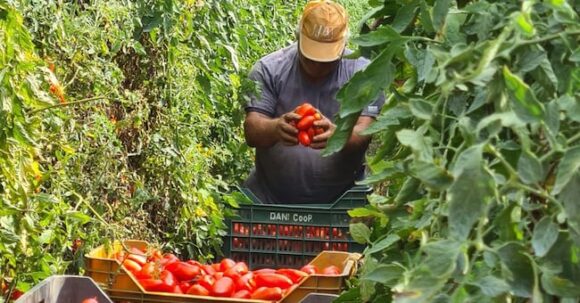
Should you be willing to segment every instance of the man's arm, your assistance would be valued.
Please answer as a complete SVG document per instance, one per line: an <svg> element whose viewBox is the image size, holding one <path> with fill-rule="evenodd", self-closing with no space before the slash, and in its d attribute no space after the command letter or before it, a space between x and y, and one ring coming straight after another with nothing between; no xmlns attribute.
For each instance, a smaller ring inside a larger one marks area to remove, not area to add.
<svg viewBox="0 0 580 303"><path fill-rule="evenodd" d="M249 111L246 115L244 123L244 131L246 142L250 147L261 148L267 148L272 146L279 142L289 146L298 144L297 136L298 130L293 126L289 124L292 120L296 121L300 119L300 116L291 112L283 115L277 118L272 118L258 112Z"/></svg>

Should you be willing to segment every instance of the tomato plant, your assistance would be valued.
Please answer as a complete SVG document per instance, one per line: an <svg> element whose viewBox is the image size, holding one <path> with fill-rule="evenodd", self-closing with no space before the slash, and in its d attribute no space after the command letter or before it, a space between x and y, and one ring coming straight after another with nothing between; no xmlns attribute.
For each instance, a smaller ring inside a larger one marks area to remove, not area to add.
<svg viewBox="0 0 580 303"><path fill-rule="evenodd" d="M578 38L580 31L577 1L419 1L368 1L373 6L363 23L363 32L351 41L359 46L358 52L372 58L370 65L342 88L337 96L341 103L337 128L324 153L329 154L339 151L348 138L359 113L378 93L385 92L388 100L377 120L363 133L375 136L375 149L368 161L372 174L361 183L377 185L380 190L370 197L371 206L348 212L359 222L350 224L350 233L356 241L368 245L355 287L342 295L336 302L572 302L580 297L579 263L580 229L577 195L580 187L579 78Z"/></svg>

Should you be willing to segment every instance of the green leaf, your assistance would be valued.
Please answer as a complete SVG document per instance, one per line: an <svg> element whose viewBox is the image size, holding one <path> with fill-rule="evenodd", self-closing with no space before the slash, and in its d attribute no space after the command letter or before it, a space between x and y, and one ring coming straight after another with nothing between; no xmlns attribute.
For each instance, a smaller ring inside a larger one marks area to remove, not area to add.
<svg viewBox="0 0 580 303"><path fill-rule="evenodd" d="M511 100L515 101L514 104L514 110L521 119L527 122L538 122L544 115L544 109L541 103L539 103L534 94L530 89L527 84L522 81L518 76L511 73L507 66L504 66L503 71L504 79L506 86L512 97Z"/></svg>
<svg viewBox="0 0 580 303"><path fill-rule="evenodd" d="M517 13L514 18L518 29L526 36L530 37L534 35L535 33L535 29L533 24L530 19L529 14L521 13Z"/></svg>
<svg viewBox="0 0 580 303"><path fill-rule="evenodd" d="M455 180L448 191L447 199L449 203L449 222L450 234L452 238L460 240L466 240L473 225L486 214L484 214L488 201L494 196L494 179L483 167L483 161L482 157L483 145L476 145L467 149L460 154L452 171Z"/></svg>
<svg viewBox="0 0 580 303"><path fill-rule="evenodd" d="M391 126L400 125L400 119L404 119L409 118L412 116L411 112L407 106L407 105L400 104L384 112L378 117L376 121L371 124L366 130L361 133L364 135L370 135L387 129Z"/></svg>
<svg viewBox="0 0 580 303"><path fill-rule="evenodd" d="M364 185L369 185L384 181L385 180L394 177L403 173L403 169L402 171L399 167L387 167L378 172L371 175L365 178L363 181L357 182L357 184Z"/></svg>
<svg viewBox="0 0 580 303"><path fill-rule="evenodd" d="M546 119L545 123L548 130L552 135L552 136L556 136L558 133L560 129L560 108L559 103L555 100L554 100L549 103L548 104L546 110Z"/></svg>
<svg viewBox="0 0 580 303"><path fill-rule="evenodd" d="M364 69L355 73L351 79L338 91L336 98L341 104L339 115L340 118L344 118L350 115L361 112L366 106L377 99L385 88L393 81L395 74L394 67L391 62L392 57L401 47L399 43L392 43L380 54Z"/></svg>
<svg viewBox="0 0 580 303"><path fill-rule="evenodd" d="M345 118L337 117L335 121L337 127L327 143L327 145L321 154L324 157L331 155L341 150L348 141L352 133L352 130L358 119L359 115L358 114L351 114Z"/></svg>
<svg viewBox="0 0 580 303"><path fill-rule="evenodd" d="M427 120L431 120L433 112L433 108L431 104L428 102L424 100L418 99L411 99L409 102L409 106L413 115L418 118L420 119Z"/></svg>
<svg viewBox="0 0 580 303"><path fill-rule="evenodd" d="M341 293L340 296L332 301L334 303L357 303L362 301L361 297L360 290L359 288L351 288Z"/></svg>
<svg viewBox="0 0 580 303"><path fill-rule="evenodd" d="M427 33L432 33L435 31L433 26L432 19L430 13L430 8L427 4L425 0L422 0L420 6L420 10L419 19L424 28Z"/></svg>
<svg viewBox="0 0 580 303"><path fill-rule="evenodd" d="M369 273L360 277L361 280L368 280L383 284L389 287L393 287L397 280L401 278L404 272L404 268L394 264L382 264Z"/></svg>
<svg viewBox="0 0 580 303"><path fill-rule="evenodd" d="M436 0L433 9L433 26L436 31L440 31L445 23L446 18L450 8L451 0Z"/></svg>
<svg viewBox="0 0 580 303"><path fill-rule="evenodd" d="M562 203L564 207L566 214L568 226L572 240L576 243L577 246L580 246L580 203L578 203L578 197L580 197L580 171L577 170L569 180L560 192L559 199Z"/></svg>
<svg viewBox="0 0 580 303"><path fill-rule="evenodd" d="M546 289L548 293L559 296L563 297L576 298L580 296L580 283L574 283L574 281L557 276L550 273L546 273L541 277L542 286Z"/></svg>
<svg viewBox="0 0 580 303"><path fill-rule="evenodd" d="M555 185L552 191L552 194L555 195L559 194L562 190L569 182L574 174L576 174L580 168L580 146L576 146L571 148L566 151L563 157L558 166Z"/></svg>
<svg viewBox="0 0 580 303"><path fill-rule="evenodd" d="M138 41L134 41L132 46L136 53L143 56L147 55L147 53L145 49L142 44Z"/></svg>
<svg viewBox="0 0 580 303"><path fill-rule="evenodd" d="M409 25L414 18L416 13L416 10L418 6L418 1L412 1L411 3L403 5L397 12L397 14L391 25L394 30L399 33L405 30Z"/></svg>
<svg viewBox="0 0 580 303"><path fill-rule="evenodd" d="M370 255L374 253L382 251L388 248L401 239L400 238L397 234L392 234L378 241L373 243L369 246L365 252L366 255Z"/></svg>
<svg viewBox="0 0 580 303"><path fill-rule="evenodd" d="M428 243L422 247L423 251L427 254L427 256L420 265L423 266L431 272L434 276L443 278L452 274L456 266L456 262L460 252L460 245L458 242L451 240L440 240L438 241Z"/></svg>
<svg viewBox="0 0 580 303"><path fill-rule="evenodd" d="M396 205L400 205L407 202L411 201L419 195L418 191L421 184L420 180L412 177L405 179L402 187L395 198Z"/></svg>
<svg viewBox="0 0 580 303"><path fill-rule="evenodd" d="M526 254L526 249L519 243L511 242L504 245L497 250L499 256L502 262L502 272L504 277L507 281L511 288L511 290L516 296L528 298L532 297L534 286L536 283L536 276L533 269L533 265L531 260Z"/></svg>
<svg viewBox="0 0 580 303"><path fill-rule="evenodd" d="M436 191L443 191L449 187L453 182L453 176L446 170L430 162L414 161L411 165L411 174L416 178L422 181L426 185L432 189Z"/></svg>
<svg viewBox="0 0 580 303"><path fill-rule="evenodd" d="M474 283L476 285L480 288L483 294L490 297L495 297L501 294L505 293L511 289L507 282L494 276L486 276L479 280Z"/></svg>
<svg viewBox="0 0 580 303"><path fill-rule="evenodd" d="M536 256L541 257L545 256L557 239L558 238L559 230L558 226L554 223L550 217L544 217L535 227L533 233L532 242L532 246L534 250Z"/></svg>
<svg viewBox="0 0 580 303"><path fill-rule="evenodd" d="M77 221L81 224L85 224L91 221L92 219L91 217L81 212L77 211L72 211L68 213L67 216Z"/></svg>
<svg viewBox="0 0 580 303"><path fill-rule="evenodd" d="M349 225L350 231L350 233L354 241L358 243L363 244L370 242L370 239L371 231L368 226L367 226L363 223L355 223Z"/></svg>
<svg viewBox="0 0 580 303"><path fill-rule="evenodd" d="M519 159L517 168L519 176L522 181L527 184L534 184L544 179L544 171L542 165L537 157L532 153L528 151L523 151Z"/></svg>
<svg viewBox="0 0 580 303"><path fill-rule="evenodd" d="M562 95L557 101L559 105L559 107L565 111L567 115L567 118L571 119L571 120L576 122L580 122L580 99L574 97L569 95Z"/></svg>
<svg viewBox="0 0 580 303"><path fill-rule="evenodd" d="M433 158L433 153L427 138L417 131L408 129L404 129L397 132L396 135L399 142L403 145L411 148L417 159L427 162L431 162Z"/></svg>
<svg viewBox="0 0 580 303"><path fill-rule="evenodd" d="M384 25L373 31L368 33L351 39L351 42L360 46L365 47L371 47L381 45L389 42L401 40L405 40L408 38L404 38L389 25Z"/></svg>

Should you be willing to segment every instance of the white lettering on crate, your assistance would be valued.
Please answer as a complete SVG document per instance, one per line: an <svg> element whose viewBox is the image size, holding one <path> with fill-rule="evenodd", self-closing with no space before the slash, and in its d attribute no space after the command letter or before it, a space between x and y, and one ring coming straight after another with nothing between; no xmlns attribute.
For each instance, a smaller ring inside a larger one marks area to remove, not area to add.
<svg viewBox="0 0 580 303"><path fill-rule="evenodd" d="M290 213L289 213L270 212L270 220L281 221L290 221L304 223L308 223L313 221L313 215L311 214L298 214L296 213L291 215Z"/></svg>

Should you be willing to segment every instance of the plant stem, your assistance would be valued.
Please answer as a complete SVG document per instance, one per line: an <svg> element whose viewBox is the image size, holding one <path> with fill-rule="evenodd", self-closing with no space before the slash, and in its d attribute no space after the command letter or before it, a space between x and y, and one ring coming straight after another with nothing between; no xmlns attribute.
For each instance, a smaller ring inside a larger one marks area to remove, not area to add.
<svg viewBox="0 0 580 303"><path fill-rule="evenodd" d="M496 158L500 160L500 161L506 168L510 174L510 178L513 179L518 179L518 174L517 172L511 164L505 159L501 153L497 151L497 150L493 145L489 144L487 146L487 150L491 152Z"/></svg>
<svg viewBox="0 0 580 303"><path fill-rule="evenodd" d="M521 46L532 44L540 43L554 39L558 38L559 37L563 34L576 35L580 35L580 31L572 31L568 32L564 32L550 35L536 39L530 40L526 40L519 43L518 47Z"/></svg>
<svg viewBox="0 0 580 303"><path fill-rule="evenodd" d="M106 98L105 96L100 96L96 97L88 98L70 102L58 104L53 105L32 111L28 114L32 115L42 111L60 107L65 107L71 105L81 104L103 99L107 99Z"/></svg>
<svg viewBox="0 0 580 303"><path fill-rule="evenodd" d="M552 196L545 192L545 190L539 190L517 182L512 185L516 188L521 189L548 200L556 205L562 210L564 209L564 208L561 203Z"/></svg>
<svg viewBox="0 0 580 303"><path fill-rule="evenodd" d="M543 162L550 158L552 156L558 151L554 149L551 149L550 151L541 157L540 156L540 161ZM571 137L566 141L567 145L571 145L576 141L580 139L580 133L577 133L577 134Z"/></svg>

